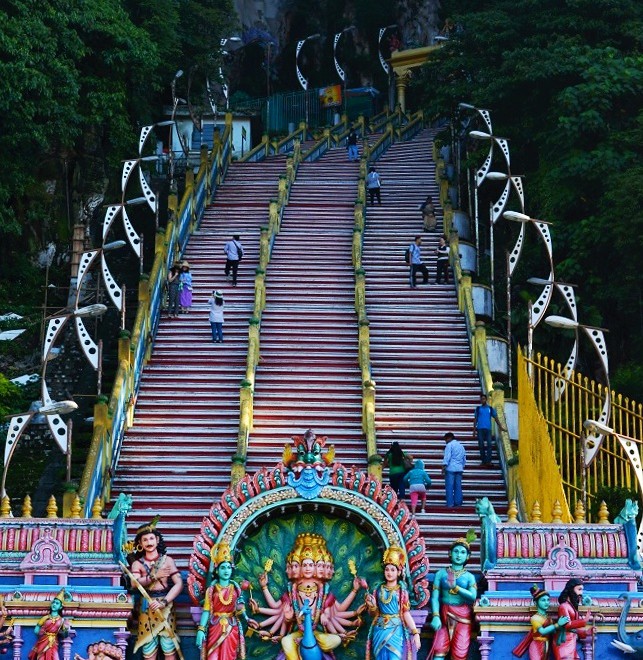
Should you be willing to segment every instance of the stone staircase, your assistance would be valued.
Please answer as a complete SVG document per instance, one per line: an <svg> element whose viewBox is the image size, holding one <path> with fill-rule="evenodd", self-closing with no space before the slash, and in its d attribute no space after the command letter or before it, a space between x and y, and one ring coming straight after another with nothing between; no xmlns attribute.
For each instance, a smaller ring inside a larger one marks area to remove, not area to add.
<svg viewBox="0 0 643 660"><path fill-rule="evenodd" d="M189 261L194 281L193 308L178 319L161 318L151 361L145 366L137 402L134 426L126 433L112 493L126 492L134 496L134 508L128 519L130 530L160 514L159 528L163 533L169 549L181 568L186 567L194 536L213 501L229 486L231 458L236 451L239 407L239 386L245 375L248 338L248 320L252 313L254 297L254 274L259 262L260 226L268 223L268 201L277 195L279 175L285 173L285 155L258 163L233 163L211 206L207 209L199 229L190 240L184 258ZM222 290L225 298L224 344L213 344L208 318L207 299L214 289ZM238 286L234 289L225 279L223 245L234 234L239 234L244 248L244 256L239 268Z"/></svg>
<svg viewBox="0 0 643 660"><path fill-rule="evenodd" d="M404 450L423 460L433 482L427 498L427 513L416 514L429 551L432 570L446 565L449 544L471 527L480 528L474 508L476 497L489 496L497 512L505 513L507 502L501 469L481 468L477 444L472 438L473 414L481 393L479 377L472 367L465 321L457 306L457 298L452 276L448 285L436 285L436 250L442 226L439 195L431 153L431 131L425 130L411 142L394 144L376 164L382 179L382 206L367 207L362 261L366 274L366 304L370 324L372 376L376 384L376 430L379 453L385 453L393 441L398 441ZM452 431L466 446L468 463L463 480L464 506L454 510L445 510L444 480L440 471L444 449L443 434ZM419 275L417 289L410 288L408 266L404 260L404 251L417 235L422 235L422 260L429 267L429 285L423 286ZM419 205L431 194L437 209L439 233L424 232ZM470 567L478 565L478 547L475 543Z"/></svg>
<svg viewBox="0 0 643 660"><path fill-rule="evenodd" d="M292 435L301 434L311 427L318 436L326 435L336 449L336 459L348 465L366 466L366 454L361 425L361 377L358 365L358 330L354 304L354 275L351 259L354 203L357 193L358 163L348 163L345 148L330 150L317 162L301 164L285 211L280 232L276 238L266 277L266 307L263 313L261 332L261 359L257 369L254 405L254 427L250 438L247 469L250 474L263 465L273 464L281 457L284 445Z"/></svg>
<svg viewBox="0 0 643 660"><path fill-rule="evenodd" d="M145 368L137 401L135 423L125 437L112 492L132 493L135 505L129 520L131 530L160 513L159 527L180 567L184 569L203 516L229 483L232 456L236 451L239 409L239 385L245 375L249 316L252 312L260 229L268 220L268 201L277 196L278 176L285 172L285 155L255 163L233 164L186 252L194 279L194 305L189 314L176 319L161 318L152 358ZM409 143L395 143L376 165L383 179L382 206L368 207L363 256L367 290L367 312L370 320L372 376L376 383L376 422L378 447L382 455L395 439L409 452L425 461L433 481L427 512L417 517L427 541L432 570L446 564L448 543L479 523L473 509L476 496L489 495L499 514L506 510L506 495L500 469L481 468L471 432L473 412L480 393L479 379L472 369L464 319L458 310L454 284L410 288L403 250L423 228L418 206L429 193L438 201L431 151L431 132L425 131ZM301 164L266 273L266 306L262 317L259 364L256 373L253 428L249 439L247 472L277 463L289 438L311 427L317 435L327 435L340 463L366 469L367 459L361 416L362 387L358 359L358 329L354 303L354 275L351 256L358 164L347 162L345 148L328 151L318 162ZM446 512L440 467L444 447L443 434L450 430L466 443L469 463L464 482L465 507ZM225 343L212 344L205 302L213 289L222 289L226 302ZM236 289L225 282L223 244L235 233L240 234L245 249ZM434 282L437 233L424 235L423 253ZM478 567L476 545L471 567Z"/></svg>

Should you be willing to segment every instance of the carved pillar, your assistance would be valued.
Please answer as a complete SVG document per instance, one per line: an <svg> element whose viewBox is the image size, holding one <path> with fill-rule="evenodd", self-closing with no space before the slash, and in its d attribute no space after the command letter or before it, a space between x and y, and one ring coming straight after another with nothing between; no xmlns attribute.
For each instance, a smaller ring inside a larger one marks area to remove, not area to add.
<svg viewBox="0 0 643 660"><path fill-rule="evenodd" d="M125 657L127 648L127 642L130 636L129 631L125 628L121 628L114 632L114 636L116 639L116 646L120 648L123 653L123 657Z"/></svg>
<svg viewBox="0 0 643 660"><path fill-rule="evenodd" d="M581 641L581 645L583 650L584 658L586 660L594 660L594 652L593 635L590 635Z"/></svg>
<svg viewBox="0 0 643 660"><path fill-rule="evenodd" d="M72 660L72 650L73 640L76 635L76 631L70 627L68 636L61 641L62 651L62 660Z"/></svg>
<svg viewBox="0 0 643 660"><path fill-rule="evenodd" d="M395 79L397 94L397 104L402 112L406 112L406 103L405 96L406 90L410 76L410 71L404 70L398 74L396 71Z"/></svg>
<svg viewBox="0 0 643 660"><path fill-rule="evenodd" d="M479 645L481 660L490 660L491 656L491 649L494 639L486 630L478 636L477 640Z"/></svg>
<svg viewBox="0 0 643 660"><path fill-rule="evenodd" d="M13 660L21 660L22 655L21 650L24 645L24 641L21 635L22 629L22 625L15 625L14 628L13 651Z"/></svg>

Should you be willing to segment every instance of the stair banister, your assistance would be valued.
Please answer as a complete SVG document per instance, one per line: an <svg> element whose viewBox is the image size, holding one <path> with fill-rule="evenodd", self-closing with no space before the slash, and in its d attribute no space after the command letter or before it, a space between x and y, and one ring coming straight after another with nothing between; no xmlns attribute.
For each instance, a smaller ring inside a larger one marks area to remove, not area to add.
<svg viewBox="0 0 643 660"><path fill-rule="evenodd" d="M494 385L488 361L486 343L486 331L483 323L476 320L473 302L471 277L463 272L460 261L458 236L457 231L452 230L453 222L453 212L448 196L448 182L444 176L445 166L443 159L438 158L436 165L436 179L440 187L440 201L444 210L444 221L445 233L450 245L450 262L452 266L457 289L459 307L465 318L472 355L472 363L478 372L483 390L489 396L491 404L495 407L501 422L506 429L507 426L504 411L504 393L501 388ZM509 500L516 500L523 520L526 511L517 476L517 467L518 459L513 450L509 436L507 431L501 431L498 445L500 461L504 476ZM438 152L434 148L434 156Z"/></svg>
<svg viewBox="0 0 643 660"><path fill-rule="evenodd" d="M230 158L231 117L226 116L226 128L222 139L211 158L202 159L197 177L188 176L184 195L178 208L175 194L168 197L169 217L164 237L156 242L156 252L150 276L141 279L139 286L139 302L131 338L119 342L119 363L108 405L99 400L95 408L95 423L89 452L78 493L85 503L84 516L91 517L91 508L97 497L106 502L110 495L111 477L118 461L124 432L133 422L133 409L144 364L149 357L160 314L162 288L170 265L180 253L187 242L190 230L194 228L193 215L199 217L203 212L208 195L208 177L213 190L213 177L221 178L225 173Z"/></svg>

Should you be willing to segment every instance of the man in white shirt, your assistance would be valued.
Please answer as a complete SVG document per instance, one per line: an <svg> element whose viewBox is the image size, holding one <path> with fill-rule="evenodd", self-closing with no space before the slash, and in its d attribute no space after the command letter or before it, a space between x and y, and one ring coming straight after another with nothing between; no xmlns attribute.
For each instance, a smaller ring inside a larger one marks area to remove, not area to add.
<svg viewBox="0 0 643 660"><path fill-rule="evenodd" d="M230 241L226 242L224 249L227 258L225 268L225 273L226 279L232 280L232 285L236 287L237 283L237 275L239 264L243 256L243 249L239 235L234 235Z"/></svg>
<svg viewBox="0 0 643 660"><path fill-rule="evenodd" d="M444 439L446 443L442 470L445 478L446 504L447 508L459 507L463 504L462 481L462 477L466 462L466 451L464 447L455 437L453 433L449 432L444 435Z"/></svg>
<svg viewBox="0 0 643 660"><path fill-rule="evenodd" d="M416 273L421 272L423 276L423 284L428 284L429 278L428 269L422 262L421 250L422 238L421 236L416 236L413 243L411 243L408 249L409 253L410 273L411 288L416 288Z"/></svg>

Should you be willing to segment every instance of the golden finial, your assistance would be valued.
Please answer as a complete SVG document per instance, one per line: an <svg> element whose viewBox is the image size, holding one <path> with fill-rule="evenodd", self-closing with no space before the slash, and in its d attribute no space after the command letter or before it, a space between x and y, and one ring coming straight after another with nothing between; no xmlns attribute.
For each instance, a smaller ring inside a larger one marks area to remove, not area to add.
<svg viewBox="0 0 643 660"><path fill-rule="evenodd" d="M507 511L507 523L518 523L518 509L516 500L512 499L509 504Z"/></svg>
<svg viewBox="0 0 643 660"><path fill-rule="evenodd" d="M598 513L598 524L609 524L609 513L608 508L605 501L603 500L600 505Z"/></svg>
<svg viewBox="0 0 643 660"><path fill-rule="evenodd" d="M586 516L585 508L581 500L577 500L575 509L574 514L574 523L586 523L585 514Z"/></svg>
<svg viewBox="0 0 643 660"><path fill-rule="evenodd" d="M264 566L264 571L266 574L271 572L271 571L273 567L273 560L269 558L265 561Z"/></svg>
<svg viewBox="0 0 643 660"><path fill-rule="evenodd" d="M0 518L9 518L11 514L11 509L9 497L6 495L0 500Z"/></svg>
<svg viewBox="0 0 643 660"><path fill-rule="evenodd" d="M539 502L537 499L532 506L530 522L538 523L542 521L542 514Z"/></svg>
<svg viewBox="0 0 643 660"><path fill-rule="evenodd" d="M47 514L47 518L57 518L58 509L55 497L52 495L49 499L48 504L46 508Z"/></svg>
<svg viewBox="0 0 643 660"><path fill-rule="evenodd" d="M76 493L73 498L70 510L70 518L81 518L81 504L79 495Z"/></svg>
<svg viewBox="0 0 643 660"><path fill-rule="evenodd" d="M563 523L562 516L562 507L560 501L557 499L554 503L552 510L552 523L558 524Z"/></svg>
<svg viewBox="0 0 643 660"><path fill-rule="evenodd" d="M23 501L22 508L22 518L31 518L33 509L31 500L30 495L26 495Z"/></svg>
<svg viewBox="0 0 643 660"><path fill-rule="evenodd" d="M96 497L93 504L92 509L92 519L101 519L102 509L103 508L102 501L100 497Z"/></svg>

